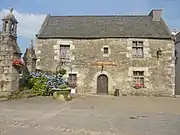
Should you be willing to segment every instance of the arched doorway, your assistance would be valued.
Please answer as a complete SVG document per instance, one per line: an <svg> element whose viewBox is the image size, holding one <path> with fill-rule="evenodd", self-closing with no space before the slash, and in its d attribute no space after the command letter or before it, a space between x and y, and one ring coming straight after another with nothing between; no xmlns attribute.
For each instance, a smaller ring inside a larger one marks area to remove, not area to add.
<svg viewBox="0 0 180 135"><path fill-rule="evenodd" d="M97 81L97 94L108 94L108 77L106 75L102 74L98 76Z"/></svg>

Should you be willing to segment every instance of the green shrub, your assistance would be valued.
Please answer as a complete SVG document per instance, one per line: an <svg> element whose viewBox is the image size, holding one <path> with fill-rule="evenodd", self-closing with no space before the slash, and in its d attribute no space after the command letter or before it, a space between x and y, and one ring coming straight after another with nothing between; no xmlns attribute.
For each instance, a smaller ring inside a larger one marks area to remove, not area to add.
<svg viewBox="0 0 180 135"><path fill-rule="evenodd" d="M67 85L62 85L61 84L60 89L65 89L70 87Z"/></svg>
<svg viewBox="0 0 180 135"><path fill-rule="evenodd" d="M60 69L60 70L56 72L61 75L62 75L62 76L66 74L67 71L64 69Z"/></svg>
<svg viewBox="0 0 180 135"><path fill-rule="evenodd" d="M42 77L37 77L35 78L30 78L29 83L30 84L32 85L32 92L37 95L42 96L50 95L49 94L49 92L46 84L47 80L46 78Z"/></svg>

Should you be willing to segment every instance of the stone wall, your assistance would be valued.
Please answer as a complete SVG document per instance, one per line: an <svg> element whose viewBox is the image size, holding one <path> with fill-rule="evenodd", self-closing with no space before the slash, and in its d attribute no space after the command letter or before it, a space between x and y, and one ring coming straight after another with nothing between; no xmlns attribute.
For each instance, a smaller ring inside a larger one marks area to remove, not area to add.
<svg viewBox="0 0 180 135"><path fill-rule="evenodd" d="M72 73L76 73L78 78L77 82L78 84L78 92L83 93L96 93L97 78L99 74L103 73L107 75L109 80L109 88L108 86L109 93L113 93L116 88L120 89L121 93L124 95L155 95L159 96L166 95L174 95L174 49L172 40L148 39L140 39L124 38L118 39L110 38L108 39L86 39L78 40L74 39L70 40L56 39L37 39L36 44L37 68L40 69L55 71L57 64L60 61L59 56L59 44L66 44L70 45L71 55L69 63L72 68ZM145 81L145 88L139 89L134 89L132 86L132 72L135 70L140 70L144 71ZM137 41L144 41L144 58L132 58L132 41ZM105 66L101 73L101 66L97 66L93 65L93 61L101 61L103 60L114 61L117 66ZM158 61L156 54L158 48L162 48L162 54ZM103 54L103 47L109 47L109 54ZM68 71L68 73L71 72L69 68L65 67Z"/></svg>
<svg viewBox="0 0 180 135"><path fill-rule="evenodd" d="M25 51L23 59L25 64L24 72L29 73L37 71L36 70L36 57L34 48L33 44L33 40L31 40L31 43L29 48L26 48L26 51Z"/></svg>
<svg viewBox="0 0 180 135"><path fill-rule="evenodd" d="M175 44L176 54L176 64L175 69L176 73L175 80L176 84L175 93L176 95L180 95L180 82L179 84L180 78L180 31L176 36Z"/></svg>
<svg viewBox="0 0 180 135"><path fill-rule="evenodd" d="M20 54L18 46L16 41L16 37L14 37L6 35L1 35L0 50L0 98L3 97L7 97L11 95L14 92L18 90L19 90L19 71L12 66L12 60L15 58L21 58L21 54Z"/></svg>
<svg viewBox="0 0 180 135"><path fill-rule="evenodd" d="M13 14L13 8L10 8L10 12L7 15L3 17L2 22L2 32L0 32L0 100L6 100L8 99L15 93L19 90L19 75L21 67L16 64L13 65L14 60L21 60L21 52L19 47L17 43L17 25L18 23ZM21 65L22 67L22 62Z"/></svg>

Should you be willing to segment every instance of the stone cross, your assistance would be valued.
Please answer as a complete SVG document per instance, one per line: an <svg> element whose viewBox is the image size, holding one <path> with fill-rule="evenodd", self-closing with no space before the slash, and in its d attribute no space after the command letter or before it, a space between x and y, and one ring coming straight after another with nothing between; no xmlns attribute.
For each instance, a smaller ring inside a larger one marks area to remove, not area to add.
<svg viewBox="0 0 180 135"><path fill-rule="evenodd" d="M9 9L10 13L12 13L14 9L12 8Z"/></svg>

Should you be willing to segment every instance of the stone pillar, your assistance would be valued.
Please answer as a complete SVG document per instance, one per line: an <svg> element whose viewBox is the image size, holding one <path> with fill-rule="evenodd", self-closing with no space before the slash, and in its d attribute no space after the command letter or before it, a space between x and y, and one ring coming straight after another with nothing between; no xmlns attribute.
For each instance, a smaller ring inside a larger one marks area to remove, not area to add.
<svg viewBox="0 0 180 135"><path fill-rule="evenodd" d="M12 8L10 12L10 13L2 19L3 23L3 25L2 32L0 36L3 36L3 38L0 37L1 42L0 43L0 83L0 100L5 99L5 100L9 99L14 92L19 90L19 72L20 68L14 67L12 61L15 59L21 59L21 52L17 43L17 41L16 36L12 32L12 26L13 24L17 24L17 21L12 13ZM16 31L17 27L14 27L13 29Z"/></svg>
<svg viewBox="0 0 180 135"><path fill-rule="evenodd" d="M8 23L7 32L7 33L12 34L12 28L11 30L12 24L13 23L9 21Z"/></svg>
<svg viewBox="0 0 180 135"><path fill-rule="evenodd" d="M7 22L3 21L3 24L2 27L3 25L2 32L4 32L6 31L6 23Z"/></svg>

